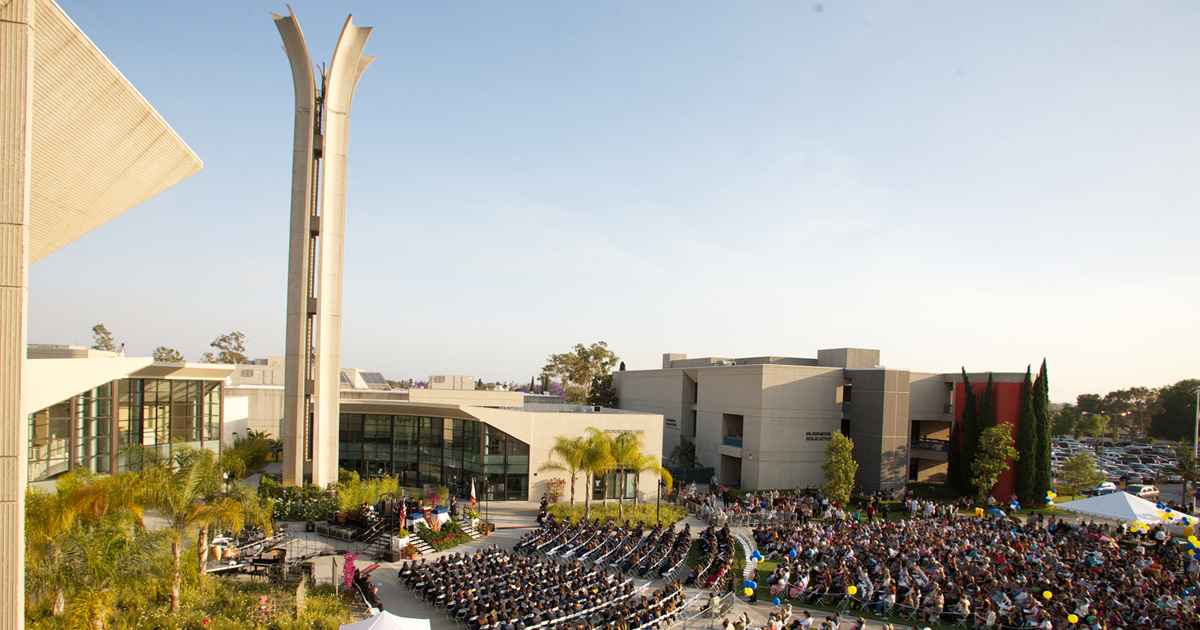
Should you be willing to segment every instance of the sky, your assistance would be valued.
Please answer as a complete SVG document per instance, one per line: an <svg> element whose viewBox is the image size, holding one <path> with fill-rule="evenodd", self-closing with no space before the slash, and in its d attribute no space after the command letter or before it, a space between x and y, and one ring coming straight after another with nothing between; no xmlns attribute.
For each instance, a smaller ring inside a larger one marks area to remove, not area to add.
<svg viewBox="0 0 1200 630"><path fill-rule="evenodd" d="M657 369L668 351L696 357L815 356L818 348L875 347L888 367L924 372L1020 372L1047 359L1052 400L1200 377L1200 271L1197 264L1200 188L1200 4L1184 2L916 2L897 0L842 3L603 0L316 2L292 2L314 62L328 61L346 17L374 29L363 52L376 57L356 89L350 121L342 364L403 379L450 373L527 383L552 354L603 339L631 369ZM165 344L195 361L221 333L242 331L253 358L283 354L294 97L290 69L270 12L287 14L285 3L58 0L63 8L205 163L201 172L30 267L29 342L91 344L90 327L102 322L133 357Z"/></svg>

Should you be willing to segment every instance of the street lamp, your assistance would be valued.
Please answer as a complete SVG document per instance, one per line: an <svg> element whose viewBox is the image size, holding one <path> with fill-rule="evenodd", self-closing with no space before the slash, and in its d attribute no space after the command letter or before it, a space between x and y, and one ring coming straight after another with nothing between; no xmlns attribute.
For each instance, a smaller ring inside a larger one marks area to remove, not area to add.
<svg viewBox="0 0 1200 630"><path fill-rule="evenodd" d="M658 485L656 497L656 520L659 525L661 525L661 497L662 489L666 486L665 482L660 478L658 481Z"/></svg>

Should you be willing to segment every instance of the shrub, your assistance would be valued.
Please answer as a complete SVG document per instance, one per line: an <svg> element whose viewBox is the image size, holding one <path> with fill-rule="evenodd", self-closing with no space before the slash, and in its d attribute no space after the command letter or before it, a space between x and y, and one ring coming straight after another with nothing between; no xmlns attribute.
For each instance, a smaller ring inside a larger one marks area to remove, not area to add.
<svg viewBox="0 0 1200 630"><path fill-rule="evenodd" d="M418 531L417 536L423 540L437 551L441 551L466 542L470 542L471 539L469 535L465 534L461 528L457 523L451 521L442 525L439 531L436 532L429 528L423 528Z"/></svg>
<svg viewBox="0 0 1200 630"><path fill-rule="evenodd" d="M634 505L625 505L623 518L635 524L640 522L647 526L653 526L657 523L656 512L656 505L652 503L642 503ZM584 513L584 505L578 503L574 506L560 503L548 506L548 512L560 520L567 520L575 522L581 519ZM591 508L590 519L594 520L598 518L603 522L610 520L616 521L618 514L618 504L605 505L601 504L594 504ZM664 525L672 525L686 517L686 510L682 507L668 504L661 504L661 520Z"/></svg>
<svg viewBox="0 0 1200 630"><path fill-rule="evenodd" d="M273 519L277 521L299 521L322 520L332 511L337 510L337 502L334 494L313 484L305 484L301 486L284 486L271 476L265 475L261 478L258 492L260 497L274 499Z"/></svg>

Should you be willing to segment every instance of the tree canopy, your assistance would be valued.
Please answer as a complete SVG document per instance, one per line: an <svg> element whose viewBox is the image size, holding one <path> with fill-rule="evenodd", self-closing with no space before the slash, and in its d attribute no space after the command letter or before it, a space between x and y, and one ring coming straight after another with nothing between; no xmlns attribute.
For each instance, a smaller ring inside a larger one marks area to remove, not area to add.
<svg viewBox="0 0 1200 630"><path fill-rule="evenodd" d="M827 482L822 487L822 493L832 501L848 503L859 464L853 459L853 442L850 438L839 432L834 432L831 440L825 449L825 459L821 467Z"/></svg>
<svg viewBox="0 0 1200 630"><path fill-rule="evenodd" d="M158 346L153 353L153 358L155 361L164 362L181 363L185 362L184 356L175 349L163 346Z"/></svg>
<svg viewBox="0 0 1200 630"><path fill-rule="evenodd" d="M1072 456L1060 467L1059 476L1060 482L1071 490L1072 494L1077 495L1084 493L1088 489L1093 488L1105 481L1106 475L1097 470L1095 458L1089 453L1081 452Z"/></svg>
<svg viewBox="0 0 1200 630"><path fill-rule="evenodd" d="M92 327L93 340L94 342L90 349L114 352L118 350L113 337L104 324L100 323Z"/></svg>
<svg viewBox="0 0 1200 630"><path fill-rule="evenodd" d="M986 496L996 484L999 477L1009 467L1008 460L1017 460L1020 456L1014 446L1009 425L997 425L985 429L980 433L977 455L971 467L973 487L980 498Z"/></svg>
<svg viewBox="0 0 1200 630"><path fill-rule="evenodd" d="M220 351L215 355L211 352L207 352L202 355L200 362L205 363L244 364L248 361L244 348L245 334L235 331L218 337L209 345Z"/></svg>
<svg viewBox="0 0 1200 630"><path fill-rule="evenodd" d="M570 353L551 354L542 370L544 391L548 388L550 378L558 379L564 386L568 400L573 403L582 404L587 401L593 383L596 377L610 373L619 359L608 347L606 342L600 341L588 346L576 344Z"/></svg>

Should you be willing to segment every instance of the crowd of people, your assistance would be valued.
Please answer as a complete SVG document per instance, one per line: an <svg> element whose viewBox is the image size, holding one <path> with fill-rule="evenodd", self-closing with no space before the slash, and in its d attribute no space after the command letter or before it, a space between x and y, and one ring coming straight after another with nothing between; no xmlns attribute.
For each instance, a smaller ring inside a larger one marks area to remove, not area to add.
<svg viewBox="0 0 1200 630"><path fill-rule="evenodd" d="M970 627L1131 629L1136 628L1196 628L1199 562L1158 532L1136 533L1092 523L1077 528L1049 519L1020 523L1004 518L958 516L955 504L910 500L905 505L909 520L866 519L860 507L856 518L816 494L801 492L767 499L771 508L792 511L796 518L754 528L754 539L764 557L781 559L774 573L763 580L777 596L824 604L859 603L883 616L902 615L920 622L962 623Z"/></svg>

